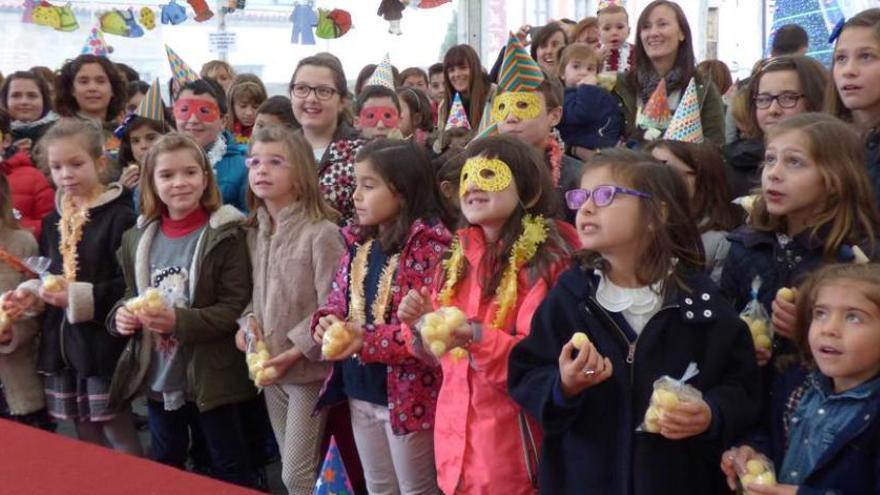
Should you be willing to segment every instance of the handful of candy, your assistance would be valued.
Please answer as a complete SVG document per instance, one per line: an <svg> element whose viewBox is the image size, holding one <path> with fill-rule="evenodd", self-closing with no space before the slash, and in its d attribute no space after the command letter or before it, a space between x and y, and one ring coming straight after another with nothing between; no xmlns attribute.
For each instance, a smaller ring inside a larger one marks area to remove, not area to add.
<svg viewBox="0 0 880 495"><path fill-rule="evenodd" d="M0 341L4 341L8 339L10 335L12 326L14 321L4 310L0 309Z"/></svg>
<svg viewBox="0 0 880 495"><path fill-rule="evenodd" d="M322 354L325 359L333 359L339 356L351 343L354 339L354 335L344 321L337 321L330 326L325 332L322 339Z"/></svg>
<svg viewBox="0 0 880 495"><path fill-rule="evenodd" d="M736 468L738 475L739 487L739 493L749 495L753 492L748 491L746 487L750 484L769 486L777 485L772 462L764 456L760 455L747 461L745 466L738 465Z"/></svg>
<svg viewBox="0 0 880 495"><path fill-rule="evenodd" d="M751 291L751 299L740 314L740 318L748 324L756 349L770 350L772 345L772 339L773 335L768 314L758 299L758 293L762 282L760 276L757 276L753 279Z"/></svg>
<svg viewBox="0 0 880 495"><path fill-rule="evenodd" d="M677 380L668 376L663 376L653 382L653 391L648 408L645 415L644 421L636 430L652 433L659 433L660 429L659 422L665 413L676 408L681 402L696 402L702 400L702 395L700 391L685 383L699 373L696 363L691 362L682 377Z"/></svg>
<svg viewBox="0 0 880 495"><path fill-rule="evenodd" d="M63 289L63 276L51 274L48 271L51 264L51 258L40 256L38 257L29 257L24 260L24 265L33 272L39 275L42 282L42 288L48 292L57 292Z"/></svg>
<svg viewBox="0 0 880 495"><path fill-rule="evenodd" d="M272 358L265 342L261 340L257 342L249 330L248 347L246 355L246 361L248 368L250 377L259 388L279 376L277 370L274 366L265 366L265 362Z"/></svg>
<svg viewBox="0 0 880 495"><path fill-rule="evenodd" d="M459 347L450 349L454 330L467 324L467 318L464 312L455 307L442 307L437 310L423 316L417 325L418 333L423 341L423 345L434 357L438 359L448 352L454 353L453 357L463 357L467 352Z"/></svg>
<svg viewBox="0 0 880 495"><path fill-rule="evenodd" d="M126 309L136 315L146 312L155 312L163 309L166 305L164 299L160 290L156 288L148 288L143 295L129 299L125 304Z"/></svg>

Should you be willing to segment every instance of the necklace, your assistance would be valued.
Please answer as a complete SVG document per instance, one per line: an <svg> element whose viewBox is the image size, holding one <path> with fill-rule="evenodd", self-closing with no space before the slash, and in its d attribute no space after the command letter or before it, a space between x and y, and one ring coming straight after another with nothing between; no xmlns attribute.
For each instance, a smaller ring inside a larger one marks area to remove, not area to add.
<svg viewBox="0 0 880 495"><path fill-rule="evenodd" d="M362 324L366 323L365 292L364 284L366 279L369 254L375 241L371 240L357 248L352 264L350 279L349 321ZM385 315L391 296L392 281L397 269L399 261L399 254L395 254L388 259L381 273L376 296L371 307L372 323L377 325L386 323Z"/></svg>
<svg viewBox="0 0 880 495"><path fill-rule="evenodd" d="M71 196L65 195L62 200L62 214L58 225L60 236L60 243L59 250L62 256L64 278L69 281L75 281L78 268L78 258L77 247L82 237L83 229L89 218L88 213L88 206L92 201L84 201L80 207L75 206Z"/></svg>

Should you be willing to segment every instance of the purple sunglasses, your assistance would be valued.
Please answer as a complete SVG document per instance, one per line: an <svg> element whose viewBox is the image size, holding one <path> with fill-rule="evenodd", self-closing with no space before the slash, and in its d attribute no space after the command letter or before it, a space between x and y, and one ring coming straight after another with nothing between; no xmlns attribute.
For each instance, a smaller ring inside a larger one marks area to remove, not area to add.
<svg viewBox="0 0 880 495"><path fill-rule="evenodd" d="M609 185L599 185L592 190L586 189L576 189L570 190L565 193L565 197L567 205L571 210L579 210L587 201L592 195L594 203L597 207L606 207L612 203L617 193L621 193L644 198L651 198L650 194L627 188Z"/></svg>

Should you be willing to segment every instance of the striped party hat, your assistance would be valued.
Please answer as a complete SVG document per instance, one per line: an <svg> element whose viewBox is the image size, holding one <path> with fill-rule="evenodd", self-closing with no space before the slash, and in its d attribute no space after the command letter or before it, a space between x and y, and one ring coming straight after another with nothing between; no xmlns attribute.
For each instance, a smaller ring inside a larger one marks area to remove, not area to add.
<svg viewBox="0 0 880 495"><path fill-rule="evenodd" d="M373 85L374 86L383 86L392 90L392 91L396 89L389 54L386 53L383 59L377 66L373 73L364 85L364 87Z"/></svg>
<svg viewBox="0 0 880 495"><path fill-rule="evenodd" d="M136 109L134 114L140 117L160 122L164 122L164 107L161 95L159 79L157 77Z"/></svg>
<svg viewBox="0 0 880 495"><path fill-rule="evenodd" d="M499 93L508 92L535 91L544 79L544 75L539 65L531 57L529 53L512 33L506 46L498 79Z"/></svg>
<svg viewBox="0 0 880 495"><path fill-rule="evenodd" d="M190 82L194 82L200 78L197 73L190 68L168 45L165 45L167 55L171 69L172 75L179 85L181 87Z"/></svg>
<svg viewBox="0 0 880 495"><path fill-rule="evenodd" d="M703 141L703 132L701 122L699 101L697 96L695 80L692 78L687 87L664 135L664 139L694 143L699 143Z"/></svg>

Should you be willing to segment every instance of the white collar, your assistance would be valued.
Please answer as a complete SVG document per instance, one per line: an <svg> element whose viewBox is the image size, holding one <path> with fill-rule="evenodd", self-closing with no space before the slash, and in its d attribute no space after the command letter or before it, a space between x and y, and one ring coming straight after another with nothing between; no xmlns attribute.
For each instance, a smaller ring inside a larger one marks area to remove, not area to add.
<svg viewBox="0 0 880 495"><path fill-rule="evenodd" d="M602 307L611 312L621 312L626 311L639 315L652 313L663 303L660 294L663 283L659 282L653 285L636 288L626 288L617 286L612 282L598 269L593 272L600 277L599 283L596 292L596 299Z"/></svg>
<svg viewBox="0 0 880 495"><path fill-rule="evenodd" d="M207 159L212 168L223 158L227 150L227 144L222 131L206 153Z"/></svg>

